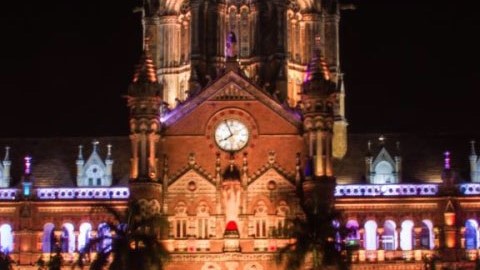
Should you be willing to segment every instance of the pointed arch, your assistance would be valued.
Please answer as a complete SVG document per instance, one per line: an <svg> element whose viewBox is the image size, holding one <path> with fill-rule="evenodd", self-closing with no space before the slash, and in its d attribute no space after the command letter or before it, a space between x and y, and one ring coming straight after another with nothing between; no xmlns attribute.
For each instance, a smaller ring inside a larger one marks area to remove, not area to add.
<svg viewBox="0 0 480 270"><path fill-rule="evenodd" d="M476 249L479 247L479 243L478 238L479 238L478 223L476 220L472 219L468 219L465 223L465 230L464 234L465 240L465 249L469 250Z"/></svg>
<svg viewBox="0 0 480 270"><path fill-rule="evenodd" d="M384 222L382 238L383 249L386 250L393 250L397 249L398 244L397 238L398 239L396 228L396 223L392 220L387 220Z"/></svg>
<svg viewBox="0 0 480 270"><path fill-rule="evenodd" d="M428 219L424 219L421 224L420 241L420 246L425 249L434 249L434 242L433 225L432 221Z"/></svg>
<svg viewBox="0 0 480 270"><path fill-rule="evenodd" d="M89 243L91 235L92 227L91 223L85 222L81 224L79 228L78 245L78 251L82 251L85 246Z"/></svg>
<svg viewBox="0 0 480 270"><path fill-rule="evenodd" d="M378 226L376 222L372 220L368 220L364 225L365 232L364 237L364 246L366 250L377 250L377 228Z"/></svg>
<svg viewBox="0 0 480 270"><path fill-rule="evenodd" d="M253 214L250 225L250 234L254 236L256 238L266 238L268 234L268 219L268 208L267 203L263 200L257 200L253 206Z"/></svg>
<svg viewBox="0 0 480 270"><path fill-rule="evenodd" d="M188 219L187 206L186 202L182 201L178 201L175 206L173 210L174 212L173 222L171 224L172 228L171 229L175 238L182 239L187 237L187 223Z"/></svg>
<svg viewBox="0 0 480 270"><path fill-rule="evenodd" d="M52 223L46 223L43 228L42 245L42 252L45 253L50 253L54 252L55 242L55 238L54 233L55 225Z"/></svg>
<svg viewBox="0 0 480 270"><path fill-rule="evenodd" d="M196 213L197 228L196 237L200 239L204 239L209 238L210 232L210 214L211 210L207 202L203 201L200 201L197 206Z"/></svg>
<svg viewBox="0 0 480 270"><path fill-rule="evenodd" d="M351 219L349 220L348 220L345 226L347 228L348 232L347 237L346 235L346 240L350 240L357 241L357 243L360 238L359 231L359 225L357 220Z"/></svg>
<svg viewBox="0 0 480 270"><path fill-rule="evenodd" d="M406 220L401 223L400 241L400 248L403 250L412 250L413 248L414 239L413 234L413 230L414 224L412 220Z"/></svg>
<svg viewBox="0 0 480 270"><path fill-rule="evenodd" d="M70 223L64 223L62 227L60 242L61 250L64 253L73 253L75 250L75 241L74 226Z"/></svg>

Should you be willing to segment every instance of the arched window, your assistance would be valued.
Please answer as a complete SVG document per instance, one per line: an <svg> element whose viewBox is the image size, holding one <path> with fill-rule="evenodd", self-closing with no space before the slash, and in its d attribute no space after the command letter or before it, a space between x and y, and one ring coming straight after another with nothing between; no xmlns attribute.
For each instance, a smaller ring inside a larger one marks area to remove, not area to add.
<svg viewBox="0 0 480 270"><path fill-rule="evenodd" d="M82 251L86 244L87 245L88 244L90 240L92 227L91 224L87 223L82 223L80 226L79 230L78 243L78 250L81 251Z"/></svg>
<svg viewBox="0 0 480 270"><path fill-rule="evenodd" d="M392 165L388 162L383 160L378 163L375 167L374 185L375 184L383 184L394 183L396 182L394 178Z"/></svg>
<svg viewBox="0 0 480 270"><path fill-rule="evenodd" d="M478 238L478 224L476 220L470 219L466 221L465 226L465 231L464 235L465 239L465 249L469 250L473 249L477 249L479 247Z"/></svg>
<svg viewBox="0 0 480 270"><path fill-rule="evenodd" d="M420 236L420 245L422 249L432 249L435 247L434 246L433 223L429 220L423 220L422 222Z"/></svg>
<svg viewBox="0 0 480 270"><path fill-rule="evenodd" d="M266 204L263 200L259 200L261 201L258 201L254 209L254 219L253 217L254 225L254 236L257 238L266 238L267 236L267 231L268 227L267 222L267 208Z"/></svg>
<svg viewBox="0 0 480 270"><path fill-rule="evenodd" d="M210 221L209 209L208 205L204 202L200 202L198 207L197 208L197 238L202 239L210 238L209 237L209 219Z"/></svg>
<svg viewBox="0 0 480 270"><path fill-rule="evenodd" d="M377 248L377 223L374 221L370 220L365 223L364 227L365 231L364 238L364 245L366 250L376 250Z"/></svg>
<svg viewBox="0 0 480 270"><path fill-rule="evenodd" d="M414 224L413 221L409 220L405 220L401 225L400 240L400 248L403 250L412 250L413 248L414 239L413 234L413 228Z"/></svg>
<svg viewBox="0 0 480 270"><path fill-rule="evenodd" d="M62 227L61 239L60 240L61 248L61 252L68 253L73 253L75 249L75 241L74 228L72 224L70 223L65 223Z"/></svg>
<svg viewBox="0 0 480 270"><path fill-rule="evenodd" d="M0 251L5 253L9 253L12 252L13 248L13 240L12 229L10 225L8 224L3 224L0 228Z"/></svg>
<svg viewBox="0 0 480 270"><path fill-rule="evenodd" d="M175 209L174 226L174 237L177 238L186 238L187 236L187 218L188 220L187 212L187 208L185 203L184 202L180 202L176 205Z"/></svg>
<svg viewBox="0 0 480 270"><path fill-rule="evenodd" d="M382 237L383 249L386 250L395 250L397 246L397 238L396 225L394 221L390 220L386 220L384 224L383 232Z"/></svg>
<svg viewBox="0 0 480 270"><path fill-rule="evenodd" d="M359 246L360 244L359 229L359 225L357 221L355 220L348 220L346 224L347 232L346 239L346 245L350 247Z"/></svg>
<svg viewBox="0 0 480 270"><path fill-rule="evenodd" d="M53 223L48 223L44 225L42 241L42 252L45 253L51 253L55 251L55 240L54 231L55 227Z"/></svg>
<svg viewBox="0 0 480 270"><path fill-rule="evenodd" d="M276 236L279 237L287 237L288 235L288 230L289 224L287 224L287 216L289 215L290 209L286 202L285 201L281 201L278 206L276 212L277 216L276 229Z"/></svg>

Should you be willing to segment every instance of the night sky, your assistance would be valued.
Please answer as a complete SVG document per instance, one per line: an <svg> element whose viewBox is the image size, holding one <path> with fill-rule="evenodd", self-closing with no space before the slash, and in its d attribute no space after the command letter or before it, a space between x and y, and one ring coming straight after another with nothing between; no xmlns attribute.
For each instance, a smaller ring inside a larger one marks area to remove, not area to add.
<svg viewBox="0 0 480 270"><path fill-rule="evenodd" d="M133 0L109 0L95 1L75 0L59 1L13 1L7 6L2 4L0 23L2 38L0 49L0 104L1 122L0 137L98 136L128 135L128 115L124 95L141 52L140 15L132 13ZM480 42L475 41L480 33L480 17L470 1L391 1L355 0L356 10L343 12L341 22L341 60L346 82L347 102L347 114L350 132L480 132L479 112L480 66Z"/></svg>

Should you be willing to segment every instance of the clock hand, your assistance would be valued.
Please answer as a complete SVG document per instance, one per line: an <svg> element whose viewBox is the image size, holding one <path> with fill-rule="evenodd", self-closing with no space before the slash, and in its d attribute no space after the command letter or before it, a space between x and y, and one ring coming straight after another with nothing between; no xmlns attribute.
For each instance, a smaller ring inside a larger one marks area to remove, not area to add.
<svg viewBox="0 0 480 270"><path fill-rule="evenodd" d="M227 137L227 138L232 136L233 134L231 130L229 125L228 124L227 120L224 120L225 125L226 125L228 130L230 134L231 135Z"/></svg>

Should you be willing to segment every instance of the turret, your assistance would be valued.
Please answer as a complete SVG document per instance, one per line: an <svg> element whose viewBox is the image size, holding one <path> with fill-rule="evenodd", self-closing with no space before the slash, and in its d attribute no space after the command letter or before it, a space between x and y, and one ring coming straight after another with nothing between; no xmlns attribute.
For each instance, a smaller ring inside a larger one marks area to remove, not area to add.
<svg viewBox="0 0 480 270"><path fill-rule="evenodd" d="M10 179L11 179L10 175L11 161L9 155L9 153L10 147L6 146L5 149L5 155L3 160L0 165L0 188L6 188L10 186Z"/></svg>
<svg viewBox="0 0 480 270"><path fill-rule="evenodd" d="M331 80L329 69L318 47L309 65L307 75L303 84L302 98L304 121L304 126L307 137L307 144L309 147L309 156L313 161L313 172L316 177L326 176L333 177L332 150L332 142L334 115L333 106L336 98L335 85Z"/></svg>
<svg viewBox="0 0 480 270"><path fill-rule="evenodd" d="M331 75L327 64L321 53L320 48L317 43L314 55L308 67L307 76L304 81L302 91L303 117L304 129L306 142L308 149L307 168L311 163L313 175L305 181L303 185L304 192L309 193L311 189L316 188L317 182L325 182L332 190L329 195L333 196L333 188L335 181L333 170L333 159L332 146L334 115L334 105L336 98L336 85L331 79Z"/></svg>
<svg viewBox="0 0 480 270"><path fill-rule="evenodd" d="M158 169L158 144L160 137L160 129L161 125L159 117L160 108L162 104L162 87L158 81L156 75L156 70L151 57L147 42L146 46L139 64L134 74L132 82L129 87L128 91L127 100L130 111L130 136L132 151L130 175L130 180L149 181L157 181L160 177Z"/></svg>
<svg viewBox="0 0 480 270"><path fill-rule="evenodd" d="M469 157L470 165L470 170L471 182L480 182L480 177L478 177L477 169L477 165L478 157L475 150L475 141L472 140L470 143L471 143L471 149Z"/></svg>

